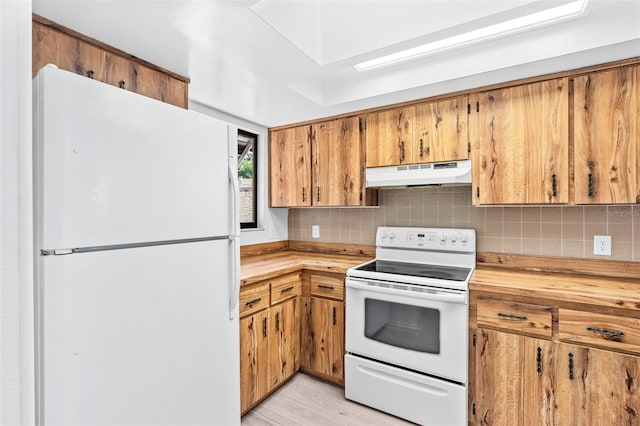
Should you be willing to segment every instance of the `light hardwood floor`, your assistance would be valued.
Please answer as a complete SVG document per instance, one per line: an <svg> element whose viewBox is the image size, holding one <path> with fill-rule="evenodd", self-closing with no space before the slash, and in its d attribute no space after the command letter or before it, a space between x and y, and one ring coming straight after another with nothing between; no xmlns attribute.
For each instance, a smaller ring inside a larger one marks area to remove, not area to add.
<svg viewBox="0 0 640 426"><path fill-rule="evenodd" d="M333 426L384 426L405 426L413 424L393 416L344 399L344 389L302 373L297 373L290 381L285 384L242 418L242 426Z"/></svg>

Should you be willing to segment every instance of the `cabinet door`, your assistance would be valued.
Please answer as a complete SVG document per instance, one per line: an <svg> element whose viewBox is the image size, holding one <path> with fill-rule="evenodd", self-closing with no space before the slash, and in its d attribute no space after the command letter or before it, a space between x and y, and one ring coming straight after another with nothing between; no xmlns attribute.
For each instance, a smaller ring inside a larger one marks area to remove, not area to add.
<svg viewBox="0 0 640 426"><path fill-rule="evenodd" d="M314 297L310 297L307 308L305 343L304 366L314 372L337 383L344 384L344 303L337 301Z"/></svg>
<svg viewBox="0 0 640 426"><path fill-rule="evenodd" d="M414 128L415 138L414 144L415 162L419 163L464 160L469 158L468 139L468 129L467 96L441 101L416 105L415 110L415 124Z"/></svg>
<svg viewBox="0 0 640 426"><path fill-rule="evenodd" d="M311 159L310 138L311 125L271 131L269 159L270 165L270 207L279 207L311 206L311 189Z"/></svg>
<svg viewBox="0 0 640 426"><path fill-rule="evenodd" d="M342 119L333 120L317 124L312 126L313 189L313 206L355 206L360 205L363 192L363 164L358 117L350 117Z"/></svg>
<svg viewBox="0 0 640 426"><path fill-rule="evenodd" d="M243 413L249 409L267 393L269 389L268 374L269 345L268 344L269 308L255 314L240 319L239 323L240 329L240 352L241 390L241 412Z"/></svg>
<svg viewBox="0 0 640 426"><path fill-rule="evenodd" d="M407 107L382 111L369 114L366 120L366 167L388 166L412 163L414 158L413 147L413 129L414 107Z"/></svg>
<svg viewBox="0 0 640 426"><path fill-rule="evenodd" d="M473 147L473 204L547 204L568 202L568 102L568 78L564 78L486 92L472 96L469 132Z"/></svg>
<svg viewBox="0 0 640 426"><path fill-rule="evenodd" d="M559 348L558 352L556 370L558 376L556 391L557 404L556 423L562 425L566 424L590 426L605 425L640 425L640 357L566 344L558 344Z"/></svg>
<svg viewBox="0 0 640 426"><path fill-rule="evenodd" d="M513 334L489 330L480 329L476 345L475 376L476 418L477 425L553 425L554 392L553 387L553 365L555 347L552 342Z"/></svg>
<svg viewBox="0 0 640 426"><path fill-rule="evenodd" d="M640 121L637 117L640 113L640 77L639 66L623 68L581 76L574 79L574 119L575 133L574 158L575 180L575 203L580 204L596 204L635 203L640 202L640 189L638 168L640 141Z"/></svg>
<svg viewBox="0 0 640 426"><path fill-rule="evenodd" d="M270 308L270 318L271 336L269 342L270 348L269 355L270 359L269 363L270 389L285 381L295 373L299 368L300 336L300 297L295 297Z"/></svg>

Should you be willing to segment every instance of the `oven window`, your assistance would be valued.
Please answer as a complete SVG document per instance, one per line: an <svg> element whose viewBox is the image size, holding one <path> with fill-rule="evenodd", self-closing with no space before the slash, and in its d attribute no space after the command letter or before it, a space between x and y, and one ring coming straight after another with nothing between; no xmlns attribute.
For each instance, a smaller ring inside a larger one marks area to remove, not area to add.
<svg viewBox="0 0 640 426"><path fill-rule="evenodd" d="M365 303L365 336L370 339L397 347L427 353L440 354L440 312L436 309L402 304L366 298Z"/></svg>

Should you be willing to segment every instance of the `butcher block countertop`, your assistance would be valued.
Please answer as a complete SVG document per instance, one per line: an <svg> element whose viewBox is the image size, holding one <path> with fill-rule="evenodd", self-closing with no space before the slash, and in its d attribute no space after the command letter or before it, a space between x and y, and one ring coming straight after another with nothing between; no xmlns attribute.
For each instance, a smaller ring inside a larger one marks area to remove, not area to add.
<svg viewBox="0 0 640 426"><path fill-rule="evenodd" d="M241 286L272 278L280 275L305 269L309 270L327 272L340 273L344 274L351 267L372 259L371 256L317 253L298 251L291 251L287 250L274 253L264 254L256 256L242 257L241 262Z"/></svg>

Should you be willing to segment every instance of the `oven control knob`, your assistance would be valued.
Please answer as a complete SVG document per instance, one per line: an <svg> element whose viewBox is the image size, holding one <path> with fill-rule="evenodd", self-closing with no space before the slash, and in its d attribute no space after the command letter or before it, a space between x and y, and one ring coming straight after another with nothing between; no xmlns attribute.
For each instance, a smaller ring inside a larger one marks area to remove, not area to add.
<svg viewBox="0 0 640 426"><path fill-rule="evenodd" d="M468 241L468 236L465 234L460 234L460 241L463 243L467 243Z"/></svg>
<svg viewBox="0 0 640 426"><path fill-rule="evenodd" d="M391 240L394 240L396 236L395 233L391 233L389 236L390 241Z"/></svg>
<svg viewBox="0 0 640 426"><path fill-rule="evenodd" d="M387 238L387 233L385 232L384 231L381 235L381 239L384 240L388 239Z"/></svg>
<svg viewBox="0 0 640 426"><path fill-rule="evenodd" d="M440 237L440 241L441 243L445 243L447 241L447 237L446 234L441 234Z"/></svg>
<svg viewBox="0 0 640 426"><path fill-rule="evenodd" d="M457 236L454 234L450 236L450 240L452 243L456 243L457 239Z"/></svg>

